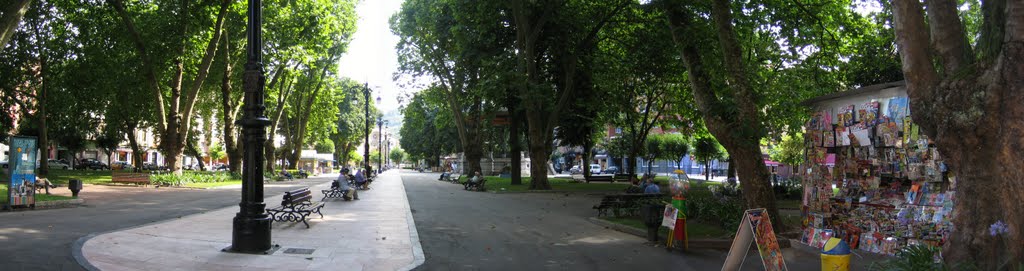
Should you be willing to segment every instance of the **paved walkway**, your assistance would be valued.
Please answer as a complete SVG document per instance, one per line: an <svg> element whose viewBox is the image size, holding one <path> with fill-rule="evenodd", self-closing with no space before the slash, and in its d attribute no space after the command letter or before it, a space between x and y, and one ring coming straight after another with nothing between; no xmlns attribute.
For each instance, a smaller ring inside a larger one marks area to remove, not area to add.
<svg viewBox="0 0 1024 271"><path fill-rule="evenodd" d="M238 210L236 206L127 229L84 237L73 248L76 260L89 270L332 270L408 270L423 263L424 257L402 181L397 171L390 171L383 174L376 180L369 191L360 191L360 201L328 201L323 209L324 218L314 215L310 222L311 228L307 229L302 223L274 222L272 229L272 243L282 247L268 255L253 255L220 252L231 244L232 219ZM328 188L333 176L326 176L323 182L311 188L316 196L320 194L319 190ZM281 194L265 198L269 208L280 202ZM292 249L313 249L312 254L285 253Z"/></svg>

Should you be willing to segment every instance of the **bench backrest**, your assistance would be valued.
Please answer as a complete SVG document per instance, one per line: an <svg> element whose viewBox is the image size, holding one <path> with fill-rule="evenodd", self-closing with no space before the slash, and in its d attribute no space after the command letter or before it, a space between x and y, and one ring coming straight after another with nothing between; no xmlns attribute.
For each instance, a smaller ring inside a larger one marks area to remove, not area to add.
<svg viewBox="0 0 1024 271"><path fill-rule="evenodd" d="M121 171L112 171L112 176L111 181L115 183L139 183L150 184L149 173L141 173Z"/></svg>
<svg viewBox="0 0 1024 271"><path fill-rule="evenodd" d="M613 176L607 175L593 175L588 179L595 180L612 180L613 178Z"/></svg>
<svg viewBox="0 0 1024 271"><path fill-rule="evenodd" d="M281 205L285 206L289 206L306 202L310 201L312 197L311 193L307 187L286 192L283 197Z"/></svg>

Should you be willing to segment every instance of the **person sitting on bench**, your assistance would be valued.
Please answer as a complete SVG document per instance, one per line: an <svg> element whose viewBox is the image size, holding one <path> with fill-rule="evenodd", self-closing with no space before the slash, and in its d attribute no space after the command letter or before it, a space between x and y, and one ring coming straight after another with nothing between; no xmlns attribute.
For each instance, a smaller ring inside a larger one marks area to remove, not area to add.
<svg viewBox="0 0 1024 271"><path fill-rule="evenodd" d="M281 172L281 176L285 178L286 179L293 179L293 177L287 170L282 168Z"/></svg>
<svg viewBox="0 0 1024 271"><path fill-rule="evenodd" d="M336 188L342 191L347 191L343 199L347 201L350 200L357 200L359 199L357 190L351 185L347 175L347 169L342 172L332 185L332 188Z"/></svg>
<svg viewBox="0 0 1024 271"><path fill-rule="evenodd" d="M365 175L364 170L360 169L354 176L354 180L357 188L360 189L364 190L368 189L367 182Z"/></svg>
<svg viewBox="0 0 1024 271"><path fill-rule="evenodd" d="M646 180L646 184L644 188L644 194L660 194L660 188L656 182L654 182L653 178L649 178Z"/></svg>
<svg viewBox="0 0 1024 271"><path fill-rule="evenodd" d="M473 188L479 186L483 179L483 178L482 174L478 171L476 171L471 178L468 179L465 185L465 189Z"/></svg>
<svg viewBox="0 0 1024 271"><path fill-rule="evenodd" d="M443 181L447 179L451 174L451 172L445 171L440 176L438 180L441 181Z"/></svg>

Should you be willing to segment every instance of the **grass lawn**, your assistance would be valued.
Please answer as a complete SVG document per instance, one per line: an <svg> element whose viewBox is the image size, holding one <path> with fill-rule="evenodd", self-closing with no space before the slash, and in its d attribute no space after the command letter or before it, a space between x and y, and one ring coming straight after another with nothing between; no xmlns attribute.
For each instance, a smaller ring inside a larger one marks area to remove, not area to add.
<svg viewBox="0 0 1024 271"><path fill-rule="evenodd" d="M549 178L548 180L553 190L564 191L615 191L624 190L629 185L623 182L609 183L602 182L600 183L580 183L574 182L569 178ZM522 185L511 185L511 178L492 177L486 177L486 186L487 190L496 191L502 191L503 187L505 191L529 191L530 177L522 177ZM467 178L464 177L459 180L464 183Z"/></svg>
<svg viewBox="0 0 1024 271"><path fill-rule="evenodd" d="M687 233L690 238L730 238L734 230L727 230L714 226L696 222L688 221L687 224ZM601 219L618 224L634 227L646 231L646 227L640 219L641 218L629 217L603 217ZM660 227L659 232L659 236L664 237L669 235L669 229L664 227Z"/></svg>
<svg viewBox="0 0 1024 271"><path fill-rule="evenodd" d="M67 184L69 179L77 179L81 180L86 184L92 184L107 183L111 182L111 170L73 170L51 169L47 178L51 183L64 185ZM8 176L1 172L0 173L0 180L8 180Z"/></svg>
<svg viewBox="0 0 1024 271"><path fill-rule="evenodd" d="M72 197L56 195L47 195L41 191L40 194L36 194L36 201L51 201L72 199ZM0 186L0 205L5 205L8 201L8 188L6 184Z"/></svg>

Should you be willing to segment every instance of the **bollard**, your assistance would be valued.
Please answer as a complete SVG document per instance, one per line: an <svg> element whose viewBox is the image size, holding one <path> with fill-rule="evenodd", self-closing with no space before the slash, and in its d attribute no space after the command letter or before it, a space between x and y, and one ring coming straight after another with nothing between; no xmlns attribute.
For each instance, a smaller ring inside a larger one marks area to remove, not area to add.
<svg viewBox="0 0 1024 271"><path fill-rule="evenodd" d="M73 197L77 198L79 193L82 189L83 188L82 181L77 179L70 179L68 185L68 187L72 192Z"/></svg>

